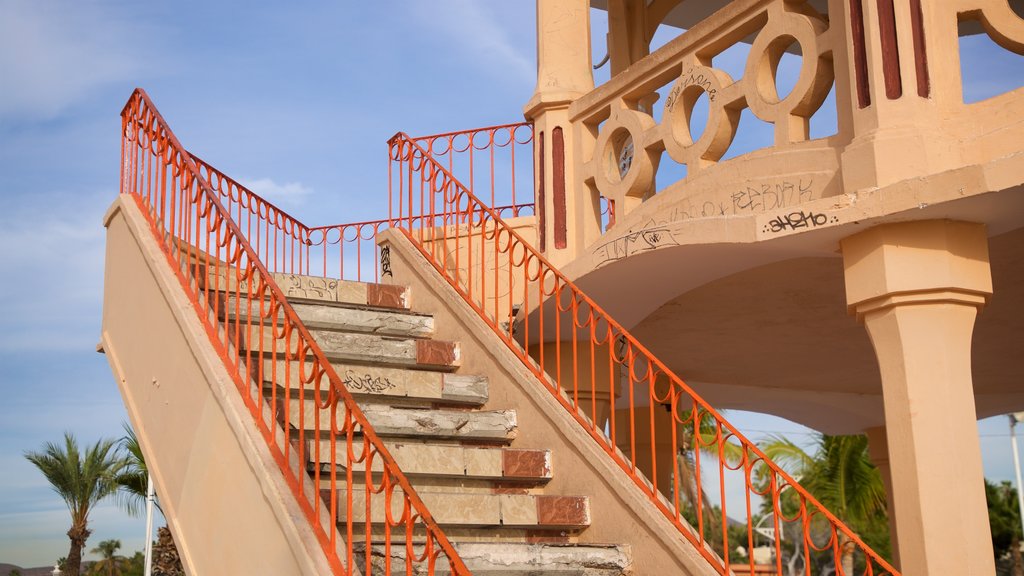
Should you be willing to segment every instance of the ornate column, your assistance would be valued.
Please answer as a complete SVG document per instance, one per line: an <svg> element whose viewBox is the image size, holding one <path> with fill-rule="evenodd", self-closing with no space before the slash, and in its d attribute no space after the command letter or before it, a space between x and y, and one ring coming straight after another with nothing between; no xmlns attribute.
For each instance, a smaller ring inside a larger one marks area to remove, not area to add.
<svg viewBox="0 0 1024 576"><path fill-rule="evenodd" d="M979 224L941 220L885 224L842 240L848 308L867 329L878 359L882 384L895 520L899 535L898 552L903 573L910 575L953 574L968 576L993 576L995 571L986 504L971 371L971 343L974 320L992 292L985 227Z"/></svg>
<svg viewBox="0 0 1024 576"><path fill-rule="evenodd" d="M538 249L557 266L569 262L581 247L577 228L581 226L580 218L599 219L599 213L594 206L581 206L582 198L574 164L576 140L568 116L568 107L573 101L594 88L590 42L589 0L537 0L538 83L534 94L523 110L526 118L534 123L535 137L535 193L538 228Z"/></svg>

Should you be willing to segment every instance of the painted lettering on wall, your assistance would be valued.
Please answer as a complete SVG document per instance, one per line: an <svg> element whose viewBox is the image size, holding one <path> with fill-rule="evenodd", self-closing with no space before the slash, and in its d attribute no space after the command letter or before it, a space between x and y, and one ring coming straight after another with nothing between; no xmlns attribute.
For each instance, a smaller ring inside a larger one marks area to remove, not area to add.
<svg viewBox="0 0 1024 576"><path fill-rule="evenodd" d="M765 233L772 233L824 226L829 223L838 223L838 217L832 216L831 218L825 214L800 210L777 216L768 222L761 230Z"/></svg>
<svg viewBox="0 0 1024 576"><path fill-rule="evenodd" d="M350 390L355 391L361 391L371 393L379 393L396 387L388 378L379 376L375 377L368 373L364 374L358 374L350 369L345 372L345 378L342 383Z"/></svg>
<svg viewBox="0 0 1024 576"><path fill-rule="evenodd" d="M648 226L638 231L630 233L601 245L594 250L600 262L598 266L628 257L635 254L668 246L676 246L680 244L668 229L652 222Z"/></svg>
<svg viewBox="0 0 1024 576"><path fill-rule="evenodd" d="M713 102L717 95L717 89L712 87L711 78L703 72L696 72L692 67L681 76L682 80L673 87L666 100L666 106L668 110L672 110L681 92L690 86L698 86L708 95L708 99Z"/></svg>
<svg viewBox="0 0 1024 576"><path fill-rule="evenodd" d="M390 257L390 245L384 245L380 250L380 255L381 277L389 277L393 276L391 268Z"/></svg>
<svg viewBox="0 0 1024 576"><path fill-rule="evenodd" d="M813 185L814 179L805 179L752 183L729 192L727 198L701 201L692 200L670 208L665 218L661 219L662 224L697 218L736 215L751 213L761 213L797 205L816 199L818 194Z"/></svg>

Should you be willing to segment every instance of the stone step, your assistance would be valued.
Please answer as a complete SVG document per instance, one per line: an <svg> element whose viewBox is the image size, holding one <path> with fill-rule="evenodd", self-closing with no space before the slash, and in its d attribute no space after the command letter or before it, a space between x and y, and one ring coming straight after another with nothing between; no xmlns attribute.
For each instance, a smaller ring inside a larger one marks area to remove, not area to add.
<svg viewBox="0 0 1024 576"><path fill-rule="evenodd" d="M454 404L480 406L488 400L488 382L485 377L428 370L418 370L365 365L333 363L333 367L347 389L362 400L399 401L406 403ZM265 359L263 378L265 386L269 387L272 375L276 373L275 380L281 388L287 383L294 397L298 396L300 387L305 389L305 394L310 394L315 387L311 382L301 386L302 376L310 377L312 373L312 364L308 362L306 370L300 371L298 362L286 362L280 359ZM326 390L328 380L322 379L317 383L322 391Z"/></svg>
<svg viewBox="0 0 1024 576"><path fill-rule="evenodd" d="M317 329L416 338L430 338L434 331L434 317L401 310L329 305L295 301L291 305L307 329ZM229 320L233 321L237 319L243 322L261 323L260 314L268 312L269 308L265 307L261 309L259 300L251 302L245 298L237 298L233 295L229 294L222 308ZM278 312L277 319L279 325L282 321L284 312Z"/></svg>
<svg viewBox="0 0 1024 576"><path fill-rule="evenodd" d="M466 479L522 483L544 483L552 477L551 453L547 450L535 449L517 449L501 447L475 447L458 444L443 444L420 442L389 441L386 446L403 472L411 478L420 478L414 485L419 486L427 479L439 479L443 480ZM324 471L328 471L331 463L330 441L320 440L319 460ZM335 446L336 456L335 462L344 462L346 447L339 444ZM316 441L308 441L307 453L311 462L316 458ZM382 461L378 458L373 461L372 472L382 472ZM365 463L361 461L353 465L353 471L365 472Z"/></svg>
<svg viewBox="0 0 1024 576"><path fill-rule="evenodd" d="M518 430L515 410L470 411L460 410L411 408L371 404L360 406L376 433L383 437L402 437L428 439L440 438L493 443L510 443L516 436ZM307 432L315 430L313 400L287 402L292 425L298 425L301 404L305 404L305 418L304 425ZM330 411L322 410L319 414L321 432L330 431ZM343 426L344 410L336 411L339 427ZM284 412L284 399L278 399L280 410Z"/></svg>
<svg viewBox="0 0 1024 576"><path fill-rule="evenodd" d="M582 496L517 494L435 492L416 490L438 524L442 526L483 527L514 527L550 530L578 530L587 527L590 522L589 500ZM352 521L358 523L365 523L367 516L366 490L364 486L354 485L352 495ZM386 501L384 492L371 494L370 511L370 523L381 523L385 521ZM396 487L391 494L391 518L401 518L404 504L401 489ZM348 521L345 509L347 491L343 488L337 491L338 513L338 524ZM324 501L330 504L330 490L321 490Z"/></svg>
<svg viewBox="0 0 1024 576"><path fill-rule="evenodd" d="M395 285L360 282L313 276L277 273L273 273L272 277L287 298L323 303L335 303L406 310L410 308L411 301L408 287ZM199 265L197 275L203 282L203 287L225 292L236 292L247 293L250 288L248 281L238 282L234 272L223 266L207 271L205 265Z"/></svg>
<svg viewBox="0 0 1024 576"><path fill-rule="evenodd" d="M345 363L350 362L414 368L428 368L444 370L453 370L461 364L461 353L459 344L455 342L381 336L366 334L337 332L321 330L310 330L311 334L329 361ZM262 352L266 355L282 355L287 351L297 349L298 333L294 331L287 342L273 326L266 326L261 330L259 326L241 326L241 350L259 350L258 346L252 343L263 337Z"/></svg>
<svg viewBox="0 0 1024 576"><path fill-rule="evenodd" d="M452 542L455 549L472 574L476 576L624 576L633 575L630 546L591 544L566 544L503 542ZM362 572L370 576L395 576L407 574L404 547L393 546L388 550L382 545L373 545L371 549L371 569ZM443 554L439 557L434 573L439 576L451 574L446 558ZM426 568L414 564L412 574L426 574ZM360 547L359 562L363 562L365 548ZM390 556L390 575L387 569L385 559Z"/></svg>

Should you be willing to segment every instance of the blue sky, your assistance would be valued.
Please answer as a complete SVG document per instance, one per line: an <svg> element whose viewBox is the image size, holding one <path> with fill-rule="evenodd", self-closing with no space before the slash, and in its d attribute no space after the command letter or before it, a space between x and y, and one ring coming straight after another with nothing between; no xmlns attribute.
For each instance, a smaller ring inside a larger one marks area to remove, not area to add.
<svg viewBox="0 0 1024 576"><path fill-rule="evenodd" d="M119 112L134 86L144 86L186 147L313 225L379 218L386 214L386 139L400 130L419 135L518 120L535 84L533 1L436 0L431 2L192 2L0 0L0 265L6 279L0 285L0 385L5 407L0 433L0 561L27 566L49 564L67 553L68 516L64 505L21 454L70 430L84 442L121 435L125 412L104 357L94 351L100 329L104 233L100 218L117 193ZM1019 62L983 41L968 49L970 59L988 65L970 68L978 85L998 94L1024 74ZM143 523L105 503L93 514L91 547L103 539L120 538L129 553L142 547ZM1005 479L1012 477L1005 418L981 423L987 476ZM795 425L769 417L735 414L741 427L755 432L807 432ZM756 130L736 144L750 149L758 146ZM595 62L605 53L595 42Z"/></svg>

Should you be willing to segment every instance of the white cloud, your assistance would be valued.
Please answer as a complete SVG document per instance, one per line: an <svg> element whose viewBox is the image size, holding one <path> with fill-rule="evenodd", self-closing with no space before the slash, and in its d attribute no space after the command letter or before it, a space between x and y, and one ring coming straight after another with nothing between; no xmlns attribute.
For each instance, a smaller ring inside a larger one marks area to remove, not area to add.
<svg viewBox="0 0 1024 576"><path fill-rule="evenodd" d="M288 205L295 205L303 203L305 198L314 192L300 182L288 182L281 184L269 178L251 180L243 179L240 183L259 196L272 202Z"/></svg>
<svg viewBox="0 0 1024 576"><path fill-rule="evenodd" d="M461 44L464 56L473 60L480 67L501 78L510 78L515 85L523 81L531 85L536 79L536 70L533 56L522 51L520 46L511 41L502 23L486 8L487 4L472 0L446 0L441 2L413 3L419 21L430 24L451 36L452 40ZM532 25L532 16L526 20Z"/></svg>
<svg viewBox="0 0 1024 576"><path fill-rule="evenodd" d="M117 195L112 193L80 196L49 194L13 202L0 215L0 245L6 248L0 252L0 267L10 281L0 284L0 300L7 305L1 322L0 349L8 351L45 349L54 350L90 349L97 339L100 317L105 236L101 220L103 211Z"/></svg>
<svg viewBox="0 0 1024 576"><path fill-rule="evenodd" d="M111 82L127 80L138 73L144 59L143 52L148 42L152 42L150 29L130 29L113 14L107 14L94 2L41 2L37 0L0 0L0 76L3 80L3 88L0 92L0 119L15 118L21 120L53 118L73 103Z"/></svg>

